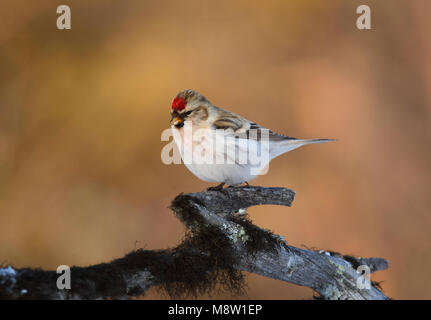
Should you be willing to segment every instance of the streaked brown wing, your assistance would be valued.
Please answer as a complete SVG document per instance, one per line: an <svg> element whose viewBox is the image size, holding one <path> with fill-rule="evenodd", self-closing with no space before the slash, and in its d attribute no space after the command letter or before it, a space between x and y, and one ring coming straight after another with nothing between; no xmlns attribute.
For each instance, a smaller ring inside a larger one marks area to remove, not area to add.
<svg viewBox="0 0 431 320"><path fill-rule="evenodd" d="M295 139L295 138L278 134L268 129L264 128L256 123L250 122L241 116L225 110L217 108L220 113L221 117L213 123L213 128L218 129L231 130L234 137L246 139L261 140L262 134L263 131L267 130L270 141L280 141L284 140Z"/></svg>
<svg viewBox="0 0 431 320"><path fill-rule="evenodd" d="M232 129L234 133L243 127L243 123L238 119L232 118L221 118L215 121L214 120L213 127L216 129L223 129L225 130Z"/></svg>
<svg viewBox="0 0 431 320"><path fill-rule="evenodd" d="M245 138L249 139L260 140L262 136L262 132L267 131L268 133L269 141L280 141L284 140L297 139L292 137L282 135L274 132L268 129L264 128L259 125L255 123L250 123L249 128L243 132L237 134L236 136L240 138Z"/></svg>

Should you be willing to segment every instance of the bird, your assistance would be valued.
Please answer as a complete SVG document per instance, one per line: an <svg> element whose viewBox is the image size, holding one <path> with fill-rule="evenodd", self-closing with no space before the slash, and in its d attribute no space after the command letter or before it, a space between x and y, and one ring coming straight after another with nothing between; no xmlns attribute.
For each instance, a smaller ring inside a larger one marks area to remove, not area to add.
<svg viewBox="0 0 431 320"><path fill-rule="evenodd" d="M220 184L207 189L212 190L222 190L224 185L233 186L238 186L244 183L248 185L249 181L266 172L270 161L283 154L305 145L335 141L335 139L299 139L276 133L257 124L237 114L215 106L206 98L195 90L189 89L178 92L172 101L170 126L175 143L186 167L198 178L205 181Z"/></svg>

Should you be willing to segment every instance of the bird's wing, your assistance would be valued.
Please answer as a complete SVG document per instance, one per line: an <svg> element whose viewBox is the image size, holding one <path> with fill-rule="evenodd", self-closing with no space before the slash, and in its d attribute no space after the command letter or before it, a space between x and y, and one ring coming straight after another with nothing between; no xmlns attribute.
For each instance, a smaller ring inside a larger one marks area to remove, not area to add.
<svg viewBox="0 0 431 320"><path fill-rule="evenodd" d="M246 124L241 121L241 119L232 117L231 116L229 117L221 117L214 121L212 125L216 129L222 129L229 132L229 133L233 134L237 132L242 131Z"/></svg>
<svg viewBox="0 0 431 320"><path fill-rule="evenodd" d="M246 132L248 137L253 139L255 135L256 136L258 137L255 139L260 139L261 135L264 130L267 130L268 132L269 141L274 141L295 140L296 138L291 137L283 135L276 133L257 124L253 122L250 122L250 126L248 130ZM253 130L257 132L257 135L256 134L252 134Z"/></svg>
<svg viewBox="0 0 431 320"><path fill-rule="evenodd" d="M266 130L268 134L269 141L274 141L293 140L297 138L295 138L279 134L272 131L261 126L254 122L249 121L241 116L225 110L218 108L218 116L216 120L212 124L214 129L221 129L225 130L225 135L240 138L256 140L260 140L263 132Z"/></svg>

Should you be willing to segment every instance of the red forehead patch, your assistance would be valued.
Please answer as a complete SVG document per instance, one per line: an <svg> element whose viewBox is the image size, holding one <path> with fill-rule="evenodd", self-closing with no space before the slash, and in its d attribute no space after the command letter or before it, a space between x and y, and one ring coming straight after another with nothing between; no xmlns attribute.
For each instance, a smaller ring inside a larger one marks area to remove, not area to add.
<svg viewBox="0 0 431 320"><path fill-rule="evenodd" d="M178 97L174 99L172 105L172 109L175 110L179 111L183 110L186 106L186 104L185 99L181 97Z"/></svg>

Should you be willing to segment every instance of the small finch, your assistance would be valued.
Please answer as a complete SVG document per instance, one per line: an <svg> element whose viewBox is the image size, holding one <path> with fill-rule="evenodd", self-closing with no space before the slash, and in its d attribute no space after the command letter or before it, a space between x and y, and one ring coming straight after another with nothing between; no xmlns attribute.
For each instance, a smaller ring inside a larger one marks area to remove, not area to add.
<svg viewBox="0 0 431 320"><path fill-rule="evenodd" d="M215 106L199 93L190 89L179 92L173 100L171 108L171 127L175 141L185 165L193 174L202 180L210 182L217 182L221 184L211 189L221 189L224 184L235 185L246 183L262 173L272 159L304 145L334 141L333 139L298 139L278 134L264 128L253 122L249 121L241 116ZM186 133L189 128L191 134Z"/></svg>

